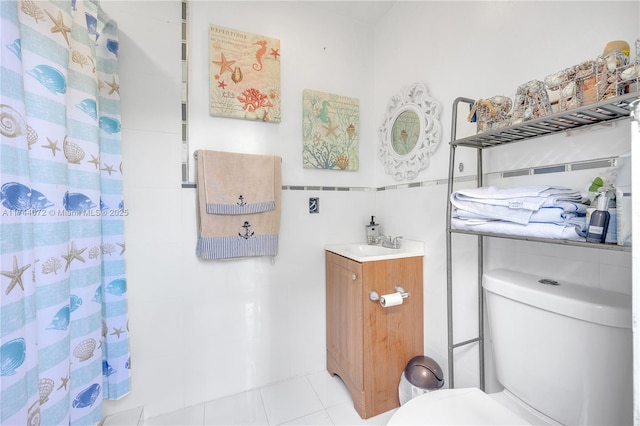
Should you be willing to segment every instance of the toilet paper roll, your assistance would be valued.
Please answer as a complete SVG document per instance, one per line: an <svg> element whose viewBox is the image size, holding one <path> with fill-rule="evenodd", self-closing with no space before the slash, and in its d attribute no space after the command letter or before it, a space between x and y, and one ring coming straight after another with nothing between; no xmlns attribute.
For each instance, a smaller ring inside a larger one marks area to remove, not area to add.
<svg viewBox="0 0 640 426"><path fill-rule="evenodd" d="M380 303L383 308L400 305L403 303L403 298L401 294L402 293L397 292L395 293L383 295L380 298Z"/></svg>

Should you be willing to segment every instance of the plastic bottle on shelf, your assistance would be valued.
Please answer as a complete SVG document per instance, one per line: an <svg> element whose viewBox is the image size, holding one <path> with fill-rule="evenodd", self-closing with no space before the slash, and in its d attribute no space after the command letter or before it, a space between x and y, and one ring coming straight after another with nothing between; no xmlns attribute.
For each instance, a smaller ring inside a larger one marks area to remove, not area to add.
<svg viewBox="0 0 640 426"><path fill-rule="evenodd" d="M604 243L610 219L610 215L608 211L608 197L603 194L598 199L598 205L596 210L591 215L586 241L596 243Z"/></svg>

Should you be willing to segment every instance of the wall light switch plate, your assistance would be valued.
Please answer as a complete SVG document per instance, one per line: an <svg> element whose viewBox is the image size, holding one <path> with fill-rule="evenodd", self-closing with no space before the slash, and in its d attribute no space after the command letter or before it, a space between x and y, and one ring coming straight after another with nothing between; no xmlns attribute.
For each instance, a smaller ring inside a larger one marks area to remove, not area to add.
<svg viewBox="0 0 640 426"><path fill-rule="evenodd" d="M319 198L317 197L313 197L309 198L309 213L319 213Z"/></svg>

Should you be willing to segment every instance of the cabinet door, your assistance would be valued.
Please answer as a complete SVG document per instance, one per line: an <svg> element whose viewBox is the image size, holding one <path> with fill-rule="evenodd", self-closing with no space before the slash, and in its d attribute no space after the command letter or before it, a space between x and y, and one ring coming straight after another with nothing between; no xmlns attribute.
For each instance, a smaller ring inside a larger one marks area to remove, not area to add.
<svg viewBox="0 0 640 426"><path fill-rule="evenodd" d="M423 354L423 329L423 304L422 257L415 257L366 263L364 267L364 296L364 347L365 385L367 416L375 415L399 406L398 389L401 375L407 363L412 357ZM369 290L376 290L380 295L394 293L396 286L400 286L411 295L405 299L401 305L384 308L378 303L371 302L367 296Z"/></svg>
<svg viewBox="0 0 640 426"><path fill-rule="evenodd" d="M327 252L326 259L326 268L327 298L326 302L327 316L327 350L329 373L338 374L345 383L353 395L362 391L363 383L363 343L362 326L363 322L362 311L362 265L338 255Z"/></svg>

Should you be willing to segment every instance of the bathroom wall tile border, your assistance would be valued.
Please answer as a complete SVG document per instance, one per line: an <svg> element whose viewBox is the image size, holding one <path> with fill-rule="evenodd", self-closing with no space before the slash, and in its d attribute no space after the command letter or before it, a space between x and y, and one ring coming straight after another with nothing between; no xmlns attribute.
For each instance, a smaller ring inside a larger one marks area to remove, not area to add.
<svg viewBox="0 0 640 426"><path fill-rule="evenodd" d="M285 185L281 187L284 190L300 191L298 190L307 191L339 191L337 192L344 191L342 192L349 191L375 191L375 188L365 187L347 187L325 186L289 186Z"/></svg>
<svg viewBox="0 0 640 426"><path fill-rule="evenodd" d="M592 169L614 167L618 165L619 163L618 157L612 157L610 158L598 159L580 162L551 165L534 168L529 168L506 171L498 172L491 174L504 178L552 173L559 173Z"/></svg>
<svg viewBox="0 0 640 426"><path fill-rule="evenodd" d="M189 161L188 150L189 134L188 111L188 105L189 101L188 96L188 47L189 43L188 36L188 2L184 0L181 3L181 64L182 68L181 81L181 128L182 158L181 172L183 182L187 181L189 177Z"/></svg>
<svg viewBox="0 0 640 426"><path fill-rule="evenodd" d="M607 158L571 163L567 163L555 165L549 165L538 167L488 173L484 177L494 177L505 178L521 176L529 176L552 173L558 173L600 168L614 167L618 165L618 157ZM443 185L447 185L449 179L437 179L437 180L403 183L379 187L358 187L324 186L283 185L281 190L298 191L332 191L339 192L362 191L372 191L376 192L383 191L405 189ZM453 178L455 183L468 182L476 181L476 175L467 175ZM197 188L196 183L182 183L182 188Z"/></svg>

